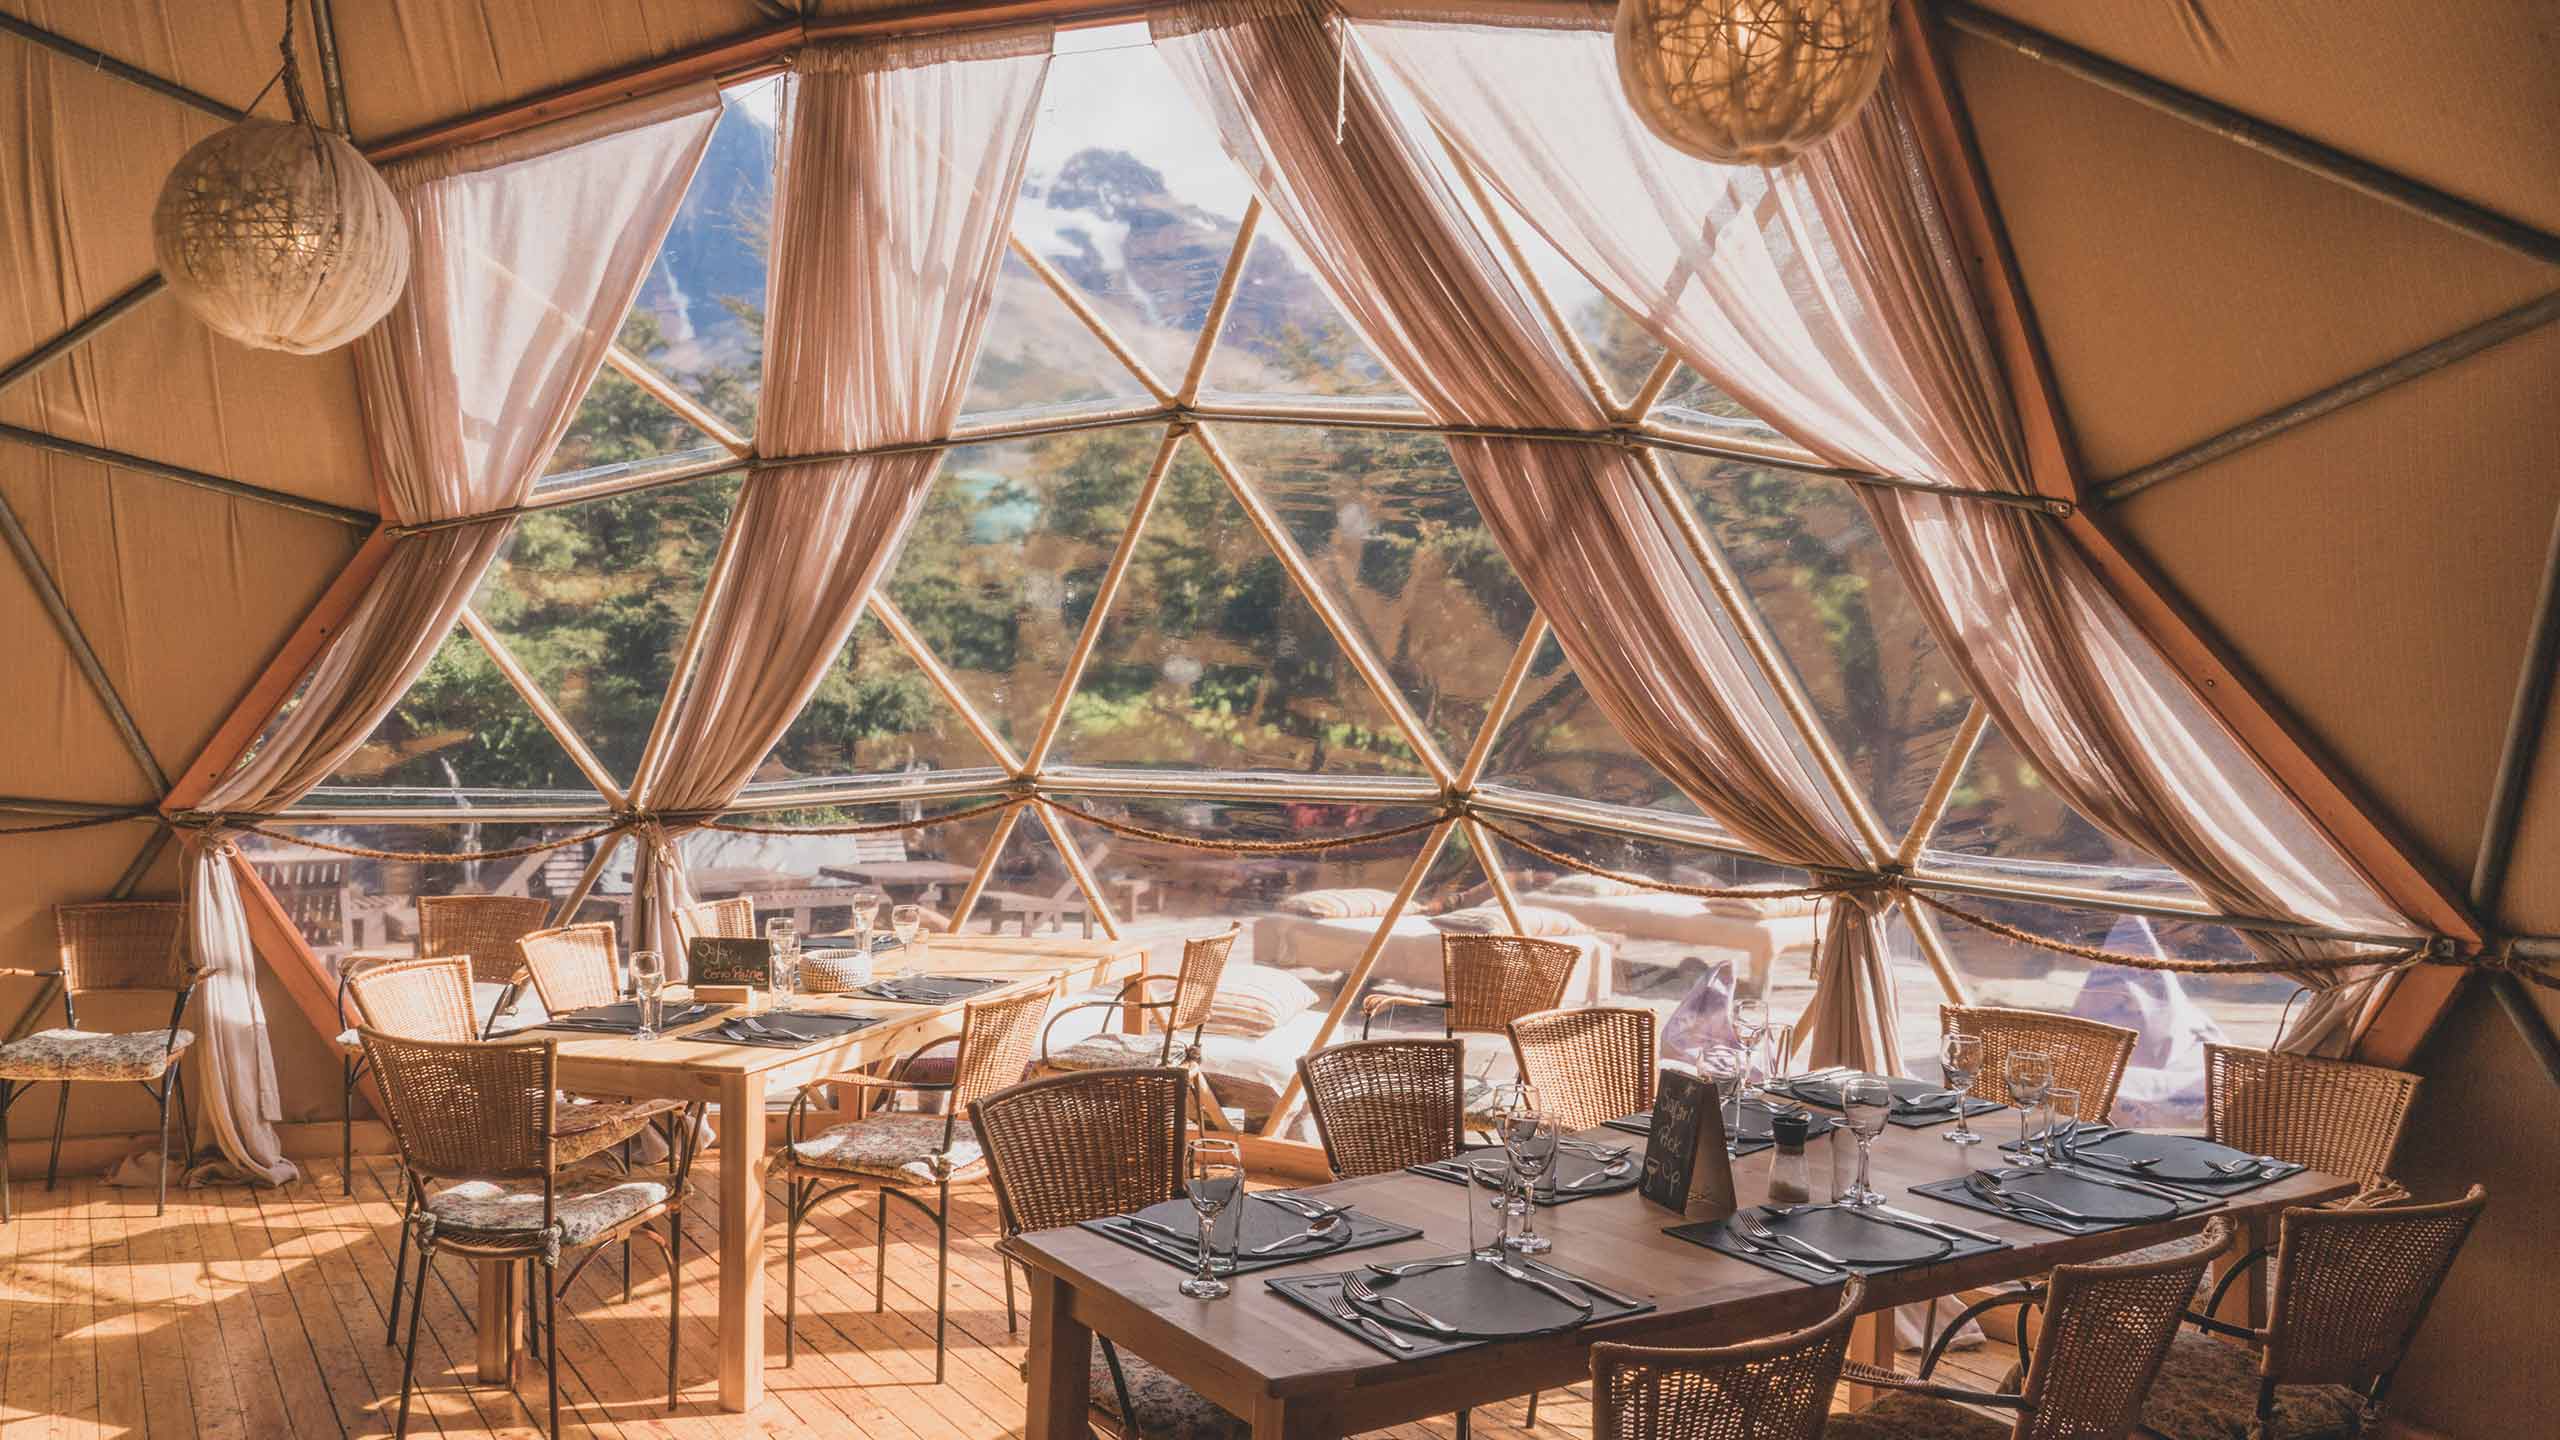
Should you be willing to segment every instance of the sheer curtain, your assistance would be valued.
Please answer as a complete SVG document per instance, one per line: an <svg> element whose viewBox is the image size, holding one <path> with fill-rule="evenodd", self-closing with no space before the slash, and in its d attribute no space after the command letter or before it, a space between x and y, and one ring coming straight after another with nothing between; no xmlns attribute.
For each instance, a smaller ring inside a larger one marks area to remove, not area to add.
<svg viewBox="0 0 2560 1440"><path fill-rule="evenodd" d="M1597 403L1416 138L1402 127L1360 54L1338 69L1333 36L1310 5L1283 0L1221 0L1155 12L1150 21L1160 52L1277 218L1290 229L1342 311L1436 421L1510 429L1606 427ZM1866 870L1874 858L1774 702L1730 615L1702 588L1675 518L1663 511L1636 455L1620 447L1516 437L1451 437L1450 450L1484 518L1596 702L1634 746L1703 810L1766 855L1798 865ZM1865 944L1875 927L1832 923L1840 947ZM1899 1068L1889 1025L1869 1062ZM1844 975L1882 969L1881 957L1835 966Z"/></svg>
<svg viewBox="0 0 2560 1440"><path fill-rule="evenodd" d="M411 225L412 271L404 298L353 350L360 395L386 520L396 527L484 514L523 503L569 423L670 225L719 115L719 95L709 86L389 168ZM199 803L203 813L273 811L287 806L329 775L375 728L435 652L511 526L504 518L396 536L382 571L325 649L290 707ZM202 967L203 1104L225 1160L253 1178L280 1184L295 1175L272 1128L280 1107L233 846L219 828L189 831L186 886L194 951Z"/></svg>
<svg viewBox="0 0 2560 1440"><path fill-rule="evenodd" d="M1795 164L1775 170L1715 166L1677 154L1645 132L1621 99L1604 10L1555 7L1538 30L1444 23L1449 7L1367 4L1358 31L1466 158L1556 249L1675 353L1744 404L1831 462L1979 491L2028 492L2022 451L2003 386L1891 76L1847 131ZM2086 560L2045 516L1931 493L1863 486L1857 488L1935 630L1996 722L2070 804L2099 826L2162 859L2223 910L2369 933L2410 928L2138 632ZM2250 944L2282 959L2331 954L2333 942L2250 933Z"/></svg>
<svg viewBox="0 0 2560 1440"><path fill-rule="evenodd" d="M838 459L844 451L944 439L954 423L977 355L1046 74L1053 34L1041 26L986 35L812 46L801 51L786 95L757 444L766 461L750 476L731 526L729 566L705 608L698 662L659 738L664 761L641 782L640 808L680 817L717 811L745 785L823 677L904 537L942 462L940 450ZM675 848L662 832L641 848L646 931L674 954L673 906L688 896Z"/></svg>

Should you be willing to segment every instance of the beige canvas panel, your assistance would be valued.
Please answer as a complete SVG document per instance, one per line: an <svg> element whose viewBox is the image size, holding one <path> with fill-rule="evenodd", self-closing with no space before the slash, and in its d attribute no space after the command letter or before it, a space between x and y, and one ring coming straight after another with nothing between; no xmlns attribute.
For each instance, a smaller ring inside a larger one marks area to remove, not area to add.
<svg viewBox="0 0 2560 1440"><path fill-rule="evenodd" d="M12 0L7 8L36 26L235 107L246 107L278 70L285 0L111 0ZM321 103L320 70L306 6L296 32L306 90L315 104ZM147 106L179 108L180 103L130 86L118 87ZM282 119L288 112L280 92L271 92L256 113Z"/></svg>
<svg viewBox="0 0 2560 1440"><path fill-rule="evenodd" d="M0 671L6 678L0 689L8 698L6 719L0 726L0 795L114 804L149 803L158 797L117 733L109 713L77 665L24 570L12 556L0 552ZM30 460L29 452L15 450L0 458L0 473ZM0 840L12 848L0 854L0 862L30 842ZM32 817L0 815L0 825L27 823Z"/></svg>
<svg viewBox="0 0 2560 1440"><path fill-rule="evenodd" d="M2560 330L2546 328L2139 494L2117 512L2140 544L2277 695L2419 841L2441 873L2466 878L2475 855L2560 491L2552 479L2559 450Z"/></svg>
<svg viewBox="0 0 2560 1440"><path fill-rule="evenodd" d="M359 141L384 138L774 24L772 17L749 0L552 0L536 6L517 0L402 0L398 5L338 5L337 29L349 106Z"/></svg>
<svg viewBox="0 0 2560 1440"><path fill-rule="evenodd" d="M1952 51L1982 150L2083 456L2094 477L2115 476L2549 290L2553 272L2119 98L2059 71L1977 40L1958 36Z"/></svg>
<svg viewBox="0 0 2560 1440"><path fill-rule="evenodd" d="M2176 3L2057 4L2052 0L1985 0L1985 6L2160 79L2546 229L2560 229L2560 146L2553 143L2554 116L2560 116L2560 61L2549 0L2479 0L2412 6L2404 0L2327 0L2317 5L2270 4L2265 0L2180 0Z"/></svg>
<svg viewBox="0 0 2560 1440"><path fill-rule="evenodd" d="M19 516L164 770L173 777L187 767L266 662L341 570L362 536L337 522L13 445L0 445L0 489Z"/></svg>
<svg viewBox="0 0 2560 1440"><path fill-rule="evenodd" d="M41 374L0 398L0 421L362 511L378 508L349 349L310 358L248 347L211 333L165 293L151 298Z"/></svg>

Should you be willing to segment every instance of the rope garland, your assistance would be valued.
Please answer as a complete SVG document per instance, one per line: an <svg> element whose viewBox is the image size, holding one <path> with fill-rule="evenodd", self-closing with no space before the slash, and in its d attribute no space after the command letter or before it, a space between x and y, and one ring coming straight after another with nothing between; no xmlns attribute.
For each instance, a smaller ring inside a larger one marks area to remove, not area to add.
<svg viewBox="0 0 2560 1440"><path fill-rule="evenodd" d="M916 819L837 826L803 827L755 826L723 821L705 822L700 828L740 834L771 836L859 836L930 828L976 818L1003 810L1018 802L1010 800L998 800L938 815Z"/></svg>
<svg viewBox="0 0 2560 1440"><path fill-rule="evenodd" d="M1646 890L1706 899L1778 899L1823 896L1870 888L1887 883L1886 876L1847 878L1788 888L1753 886L1695 886L1619 872L1555 851L1480 813L1467 812L1477 825L1520 849L1564 868Z"/></svg>
<svg viewBox="0 0 2560 1440"><path fill-rule="evenodd" d="M1115 820L1045 796L1039 802L1056 811L1082 820L1119 836L1191 849L1224 853L1265 855L1312 853L1393 839L1429 830L1458 817L1461 811L1452 809L1418 821L1369 832L1290 841L1229 840L1187 835Z"/></svg>

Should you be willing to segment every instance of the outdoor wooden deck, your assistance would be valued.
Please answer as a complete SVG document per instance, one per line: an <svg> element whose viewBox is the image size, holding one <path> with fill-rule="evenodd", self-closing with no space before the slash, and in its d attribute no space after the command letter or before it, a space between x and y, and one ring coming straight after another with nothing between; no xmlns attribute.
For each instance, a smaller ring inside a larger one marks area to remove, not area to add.
<svg viewBox="0 0 2560 1440"><path fill-rule="evenodd" d="M49 1193L22 1169L13 1193L17 1219L0 1228L0 1440L85 1437L239 1437L244 1440L388 1435L396 1408L400 1355L382 1340L398 1214L392 1161L359 1158L355 1199L341 1197L334 1164L310 1166L305 1182L277 1192L238 1186L172 1191L167 1216L153 1217L147 1193L80 1176ZM600 1258L561 1306L564 1434L680 1440L782 1435L898 1440L986 1440L1020 1433L1024 1416L1020 1343L1006 1335L992 1195L982 1184L956 1192L949 1383L931 1383L932 1233L911 1214L893 1211L888 1312L872 1313L869 1207L827 1209L803 1238L799 1363L772 1370L766 1403L745 1416L719 1412L713 1351L715 1152L696 1173L696 1212L687 1219L681 1404L666 1411L661 1374L666 1275L654 1251L636 1248L633 1300L622 1301L618 1265ZM542 1367L522 1363L516 1390L462 1385L472 1359L469 1267L446 1263L427 1299L413 1436L539 1436ZM1547 1394L1532 1432L1515 1403L1477 1412L1476 1433L1491 1440L1588 1440L1587 1393ZM2005 1373L2013 1354L1995 1344L1952 1359L1941 1374L1964 1384ZM780 1274L769 1287L771 1347L780 1354ZM1442 1422L1384 1433L1448 1440L1455 1429Z"/></svg>

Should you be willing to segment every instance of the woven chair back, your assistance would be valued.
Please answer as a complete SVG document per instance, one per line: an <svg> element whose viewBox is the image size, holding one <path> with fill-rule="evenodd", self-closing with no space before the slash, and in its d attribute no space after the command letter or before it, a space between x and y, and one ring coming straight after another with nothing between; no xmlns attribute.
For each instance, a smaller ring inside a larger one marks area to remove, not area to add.
<svg viewBox="0 0 2560 1440"><path fill-rule="evenodd" d="M1652 1011L1630 1007L1590 1007L1541 1011L1512 1021L1509 1030L1521 1078L1536 1089L1543 1104L1567 1130L1587 1129L1649 1108L1656 1076L1656 1019Z"/></svg>
<svg viewBox="0 0 2560 1440"><path fill-rule="evenodd" d="M1444 994L1448 1003L1448 1027L1451 1034L1477 1033L1504 1034L1511 1021L1525 1014L1558 1008L1581 950L1570 944L1521 936L1448 934L1443 936Z"/></svg>
<svg viewBox="0 0 2560 1440"><path fill-rule="evenodd" d="M2228 1221L2218 1218L2171 1253L2139 1263L2068 1265L2053 1270L2031 1364L2021 1392L2031 1407L2018 1421L2015 1440L2068 1440L2129 1434L2210 1260L2228 1250L2233 1231Z"/></svg>
<svg viewBox="0 0 2560 1440"><path fill-rule="evenodd" d="M374 964L350 973L346 984L364 1026L403 1039L448 1042L477 1039L468 957L446 956Z"/></svg>
<svg viewBox="0 0 2560 1440"><path fill-rule="evenodd" d="M954 1064L954 1086L950 1102L956 1113L977 1101L1021 1082L1039 1044L1039 1033L1052 992L1034 988L1010 997L975 1003L965 1006L959 1048Z"/></svg>
<svg viewBox="0 0 2560 1440"><path fill-rule="evenodd" d="M2056 1087L2078 1091L2081 1120L2095 1122L2106 1120L2139 1036L2138 1031L2080 1018L2033 1010L1941 1004L1942 1033L1970 1033L1983 1040L1982 1066L1970 1093L1999 1104L2010 1104L2004 1073L2005 1058L2015 1050L2037 1050L2052 1056Z"/></svg>
<svg viewBox="0 0 2560 1440"><path fill-rule="evenodd" d="M497 895L461 894L441 896L422 896L417 899L418 927L416 953L419 958L470 956L473 981L506 985L517 979L523 966L515 942L544 926L550 909L547 901L529 897Z"/></svg>
<svg viewBox="0 0 2560 1440"><path fill-rule="evenodd" d="M1217 990L1240 930L1240 925L1213 936L1186 938L1167 1028L1173 1030L1191 1029L1204 1025L1210 1017Z"/></svg>
<svg viewBox="0 0 2560 1440"><path fill-rule="evenodd" d="M540 1178L552 1170L556 1040L436 1041L404 1038L367 1027L358 1032L385 1098L405 1166L420 1179L505 1181Z"/></svg>
<svg viewBox="0 0 2560 1440"><path fill-rule="evenodd" d="M2217 1142L2252 1153L2267 1154L2327 1172L2370 1182L2386 1174L2419 1086L2419 1077L2406 1072L2343 1061L2279 1054L2237 1046L2209 1044L2206 1049L2208 1135Z"/></svg>
<svg viewBox="0 0 2560 1440"><path fill-rule="evenodd" d="M2370 1208L2295 1208L2281 1214L2272 1303L2262 1373L2282 1384L2343 1384L2361 1387L2395 1369L2487 1201L2486 1189L2475 1184L2462 1198L2438 1203Z"/></svg>
<svg viewBox="0 0 2560 1440"><path fill-rule="evenodd" d="M680 938L688 944L695 938L706 937L734 939L756 939L756 914L752 898L741 896L678 907L676 914L676 925Z"/></svg>
<svg viewBox="0 0 2560 1440"><path fill-rule="evenodd" d="M171 901L118 901L60 905L54 908L64 988L74 995L104 991L179 991L190 983L188 952L183 933L181 904Z"/></svg>
<svg viewBox="0 0 2560 1440"><path fill-rule="evenodd" d="M1815 1325L1796 1332L1734 1346L1699 1349L1670 1349L1601 1343L1592 1346L1593 1440L1815 1440L1822 1434L1865 1287L1861 1276L1848 1279L1834 1313Z"/></svg>
<svg viewBox="0 0 2560 1440"><path fill-rule="evenodd" d="M1069 1225L1162 1203L1178 1193L1185 1133L1186 1071L1171 1069L1105 1069L1067 1073L1014 1086L972 1103L968 1114L987 1158L1005 1235Z"/></svg>
<svg viewBox="0 0 2560 1440"><path fill-rule="evenodd" d="M1297 1066L1331 1170L1341 1179L1391 1172L1415 1164L1447 1159L1462 1149L1464 1055L1462 1042L1454 1039L1398 1039L1341 1043L1301 1057Z"/></svg>
<svg viewBox="0 0 2560 1440"><path fill-rule="evenodd" d="M620 973L612 923L594 922L531 932L517 941L520 957L545 1010L553 1014L613 1003L620 998Z"/></svg>

